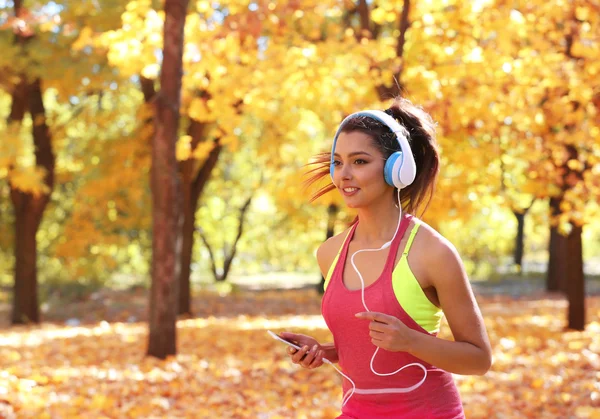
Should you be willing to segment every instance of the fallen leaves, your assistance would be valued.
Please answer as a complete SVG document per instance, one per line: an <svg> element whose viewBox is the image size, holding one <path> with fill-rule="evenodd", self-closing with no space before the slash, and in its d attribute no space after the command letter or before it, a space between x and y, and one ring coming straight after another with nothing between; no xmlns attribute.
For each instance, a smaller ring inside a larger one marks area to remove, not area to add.
<svg viewBox="0 0 600 419"><path fill-rule="evenodd" d="M312 290L296 291L244 292L224 297L213 294L200 294L195 304L206 315L178 321L178 354L164 361L145 357L147 330L145 323L101 322L70 327L50 323L35 327L16 327L0 332L0 418L237 418L265 419L286 418L333 418L338 415L341 398L340 377L328 365L310 372L289 363L283 345L271 339L265 330L291 330L312 335L324 342L331 338L319 313L321 300ZM564 332L563 327L565 300L546 297L535 300L502 297L478 297L494 349L494 367L484 376L455 376L468 418L600 418L600 322L600 297L588 297L589 327L583 332ZM127 317L133 312L143 321L142 307L128 307ZM446 326L442 335L448 337Z"/></svg>

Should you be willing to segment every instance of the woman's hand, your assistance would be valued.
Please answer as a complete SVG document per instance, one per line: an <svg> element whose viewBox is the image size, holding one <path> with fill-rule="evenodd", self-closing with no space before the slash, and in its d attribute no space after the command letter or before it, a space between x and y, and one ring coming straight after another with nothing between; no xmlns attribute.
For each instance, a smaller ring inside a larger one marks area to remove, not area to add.
<svg viewBox="0 0 600 419"><path fill-rule="evenodd" d="M377 346L388 351L397 352L410 352L411 345L415 331L406 326L402 321L395 317L386 314L374 312L362 312L355 315L357 317L362 319L371 320L369 327L370 335L372 343Z"/></svg>
<svg viewBox="0 0 600 419"><path fill-rule="evenodd" d="M292 362L308 369L312 369L320 367L323 363L323 359L325 352L319 343L313 338L309 336L287 332L283 332L279 335L284 339L290 341L300 347L302 348L298 350L292 347L288 347L288 354L290 355Z"/></svg>

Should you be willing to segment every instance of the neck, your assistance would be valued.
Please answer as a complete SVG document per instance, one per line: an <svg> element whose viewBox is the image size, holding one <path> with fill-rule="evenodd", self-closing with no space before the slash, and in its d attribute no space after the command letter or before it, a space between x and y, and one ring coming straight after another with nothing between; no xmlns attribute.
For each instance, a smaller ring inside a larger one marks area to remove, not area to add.
<svg viewBox="0 0 600 419"><path fill-rule="evenodd" d="M396 207L394 200L387 199L358 210L358 215L360 222L356 229L355 235L355 239L361 242L374 245L383 243L392 239L396 230L398 225L400 209Z"/></svg>

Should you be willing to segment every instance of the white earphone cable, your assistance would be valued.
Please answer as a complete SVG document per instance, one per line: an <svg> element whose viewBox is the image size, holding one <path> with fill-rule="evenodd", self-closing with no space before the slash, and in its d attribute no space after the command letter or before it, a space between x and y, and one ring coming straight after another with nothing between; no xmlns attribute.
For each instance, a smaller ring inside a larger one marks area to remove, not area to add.
<svg viewBox="0 0 600 419"><path fill-rule="evenodd" d="M424 373L423 378L416 384L410 387L404 388L379 389L365 390L357 390L354 382L348 376L343 373L330 362L326 361L331 365L343 376L351 382L353 388L346 393L343 397L342 407L344 406L353 395L356 392L363 394L399 393L404 393L412 391L421 386L427 378L427 370L421 363L411 363L403 366L397 370L389 373L380 373L375 370L373 365L375 357L380 348L377 347L370 361L370 369L375 375L382 376L389 376L394 375L408 367L416 366L422 369ZM354 261L354 257L360 252L375 251L379 251L391 246L392 243L398 233L402 219L402 207L400 199L400 189L398 189L398 204L400 209L398 222L396 230L392 239L377 249L364 249L356 251L351 257L351 264L358 275L361 282L361 297L363 306L367 312L371 311L366 304L365 297L365 285L364 280Z"/></svg>

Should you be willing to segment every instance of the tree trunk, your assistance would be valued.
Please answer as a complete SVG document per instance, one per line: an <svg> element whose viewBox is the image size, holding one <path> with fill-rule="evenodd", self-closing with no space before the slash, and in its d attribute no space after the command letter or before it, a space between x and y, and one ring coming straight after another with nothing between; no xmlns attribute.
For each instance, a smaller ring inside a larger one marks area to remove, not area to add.
<svg viewBox="0 0 600 419"><path fill-rule="evenodd" d="M358 14L358 18L360 23L360 29L355 30L357 40L368 39L376 39L380 32L378 26L371 18L371 10L372 2L365 0L359 0L354 10ZM402 60L400 60L400 64L391 68L392 72L392 78L380 85L376 86L376 90L380 100L385 101L392 99L402 92L404 88L401 79L403 68ZM411 0L403 0L403 6L401 14L398 20L398 35L396 45L396 57L402 59L406 42L406 34L411 24L409 17L410 16ZM350 17L342 19L346 25L350 25L352 21Z"/></svg>
<svg viewBox="0 0 600 419"><path fill-rule="evenodd" d="M393 78L386 87L385 84L377 86L378 94L381 100L388 100L398 95L403 93L404 87L401 77L403 72L404 66L403 54L406 43L406 35L411 23L409 19L411 5L409 0L403 0L403 6L401 15L399 21L398 33L399 33L396 45L396 57L402 59L399 67L395 69Z"/></svg>
<svg viewBox="0 0 600 419"><path fill-rule="evenodd" d="M566 294L569 303L568 314L568 329L583 330L585 326L585 285L583 269L582 226L578 225L574 220L570 220L571 230L566 236L560 234L554 227L551 231L551 240L548 281L548 285L558 284L558 289ZM563 193L557 197L551 198L550 203L551 215L556 215L560 213L561 205L567 191L583 180L583 173L565 165L563 171L561 188ZM573 145L568 145L564 148L568 154L568 160L578 160L579 150Z"/></svg>
<svg viewBox="0 0 600 419"><path fill-rule="evenodd" d="M182 58L184 39L184 30L188 0L165 0L164 45L160 84L161 88L156 101L155 133L153 138L151 180L153 203L153 242L152 279L150 301L148 355L163 359L176 353L177 281L179 270L179 260L181 228L180 220L181 196L176 150L178 134L182 78Z"/></svg>
<svg viewBox="0 0 600 419"><path fill-rule="evenodd" d="M556 226L551 226L550 230L549 249L549 257L547 273L546 290L550 292L563 292L564 290L561 286L561 277L564 277L565 273L564 265L560 265L560 253L564 253L560 249L565 246L563 242Z"/></svg>
<svg viewBox="0 0 600 419"><path fill-rule="evenodd" d="M520 273L522 269L522 263L524 251L524 230L525 212L520 213L513 211L518 223L517 228L517 232L514 251L514 263L518 268Z"/></svg>
<svg viewBox="0 0 600 419"><path fill-rule="evenodd" d="M11 320L12 324L36 323L40 321L37 291L37 246L36 235L54 186L55 157L52 150L51 137L45 118L45 111L42 94L41 81L37 79L31 83L26 83L24 76L20 83L15 87L9 121L20 123L28 105L32 120L32 133L35 151L36 166L45 169L44 183L47 188L46 193L35 194L18 190L14 185L10 184L10 194L15 213L15 270L13 304Z"/></svg>
<svg viewBox="0 0 600 419"><path fill-rule="evenodd" d="M193 157L180 163L183 193L183 216L181 264L181 269L178 281L179 285L178 314L191 315L191 286L190 279L194 245L194 233L196 229L196 221L195 216L199 199L218 160L222 147L218 139L217 139L213 148L197 173L194 178L194 170L197 160ZM191 145L193 150L201 141L205 141L205 125L192 119L188 132L192 139Z"/></svg>
<svg viewBox="0 0 600 419"><path fill-rule="evenodd" d="M567 271L568 274L566 286L566 291L569 303L568 308L568 328L582 331L585 327L585 285L583 267L582 230L582 226L573 226L569 235L565 238L566 244L566 249Z"/></svg>
<svg viewBox="0 0 600 419"><path fill-rule="evenodd" d="M11 323L16 324L39 323L40 321L37 291L37 251L36 234L41 218L31 196L11 187L11 196L15 211L15 246L14 251L15 257L13 302Z"/></svg>
<svg viewBox="0 0 600 419"><path fill-rule="evenodd" d="M25 75L21 75L20 80L13 88L11 99L11 110L8 119L8 123L22 123L22 122L27 111L28 103L28 84Z"/></svg>
<svg viewBox="0 0 600 419"><path fill-rule="evenodd" d="M339 209L336 204L333 203L328 206L327 212L328 214L328 218L326 234L326 240L334 236L334 231L335 223ZM325 278L322 274L321 276L321 280L318 285L317 289L320 294L324 294Z"/></svg>
<svg viewBox="0 0 600 419"><path fill-rule="evenodd" d="M190 276L194 242L195 220L196 205L191 196L191 185L183 180L182 184L183 194L183 210L182 215L184 219L182 229L182 237L181 262L180 260L181 268L178 280L179 286L178 305L178 314L182 314L191 315L191 295Z"/></svg>
<svg viewBox="0 0 600 419"><path fill-rule="evenodd" d="M550 231L549 246L548 251L549 255L546 285L546 290L550 292L565 292L566 288L565 284L567 276L566 264L564 262L564 255L566 254L565 243L565 238L561 236L558 230L558 226L550 225ZM550 211L551 217L560 213L560 197L554 197L550 199Z"/></svg>

